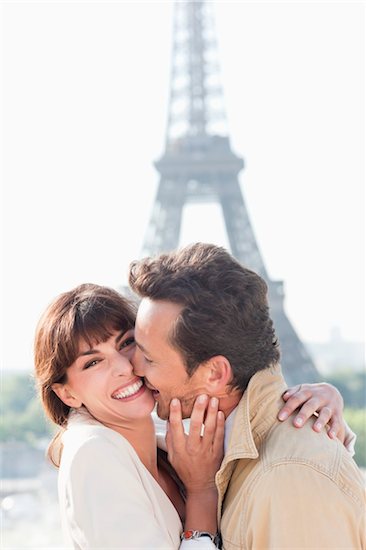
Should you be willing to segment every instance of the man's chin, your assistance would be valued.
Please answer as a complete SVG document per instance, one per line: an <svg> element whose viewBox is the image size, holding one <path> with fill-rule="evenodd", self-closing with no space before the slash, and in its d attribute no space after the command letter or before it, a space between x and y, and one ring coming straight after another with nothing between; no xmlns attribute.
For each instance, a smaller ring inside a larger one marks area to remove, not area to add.
<svg viewBox="0 0 366 550"><path fill-rule="evenodd" d="M158 416L158 417L162 419L163 420L168 420L169 418L169 407L165 407L158 403L157 404L156 412Z"/></svg>
<svg viewBox="0 0 366 550"><path fill-rule="evenodd" d="M182 409L182 419L187 419L191 417L192 410L192 406L186 407L183 406Z"/></svg>
<svg viewBox="0 0 366 550"><path fill-rule="evenodd" d="M182 419L186 419L190 418L192 412L193 404L194 403L193 399L191 399L182 401L181 399L182 413ZM163 420L169 420L170 406L157 401L157 405L156 412L159 417Z"/></svg>

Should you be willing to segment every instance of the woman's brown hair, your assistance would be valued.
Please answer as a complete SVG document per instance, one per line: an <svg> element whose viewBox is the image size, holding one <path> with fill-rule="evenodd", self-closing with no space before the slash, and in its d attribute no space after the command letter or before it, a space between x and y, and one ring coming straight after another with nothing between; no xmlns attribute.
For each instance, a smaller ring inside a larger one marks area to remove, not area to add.
<svg viewBox="0 0 366 550"><path fill-rule="evenodd" d="M58 383L63 384L67 382L67 370L77 357L80 341L84 340L90 345L106 341L116 329L127 331L134 326L136 314L136 306L116 291L110 288L93 284L83 284L57 297L48 307L40 319L36 329L34 349L35 376L40 396L46 415L56 424L62 428L53 439L48 450L48 456L55 466L59 466L60 454L56 457L56 450L61 435L67 423L70 407L61 401L52 388L53 384Z"/></svg>

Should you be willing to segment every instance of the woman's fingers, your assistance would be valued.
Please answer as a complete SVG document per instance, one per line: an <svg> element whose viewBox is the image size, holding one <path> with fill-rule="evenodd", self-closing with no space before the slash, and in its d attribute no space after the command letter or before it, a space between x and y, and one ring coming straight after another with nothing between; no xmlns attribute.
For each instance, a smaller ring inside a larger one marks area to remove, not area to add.
<svg viewBox="0 0 366 550"><path fill-rule="evenodd" d="M312 417L319 407L318 400L313 397L306 400L300 409L293 422L296 427L301 427L305 424L308 419ZM328 416L328 421L332 413L328 409L324 416L325 416L330 412Z"/></svg>
<svg viewBox="0 0 366 550"><path fill-rule="evenodd" d="M300 385L294 386L292 387L287 389L282 396L283 400L286 401L293 395L297 392L301 390L301 383Z"/></svg>
<svg viewBox="0 0 366 550"><path fill-rule="evenodd" d="M204 443L212 444L216 428L218 408L219 400L215 397L211 397L208 404L205 421L204 422L204 430L202 439Z"/></svg>
<svg viewBox="0 0 366 550"><path fill-rule="evenodd" d="M188 445L190 449L194 450L195 447L200 444L201 440L202 427L204 423L206 413L209 403L209 397L203 394L198 396L195 401L192 411L190 419L190 427L188 439Z"/></svg>
<svg viewBox="0 0 366 550"><path fill-rule="evenodd" d="M312 394L310 390L306 389L302 389L301 390L302 386L296 388L296 392L290 393L291 389L286 392L282 397L285 399L285 395L287 396L287 400L285 405L280 411L278 415L279 420L284 420L288 418L297 408L307 401L312 398Z"/></svg>
<svg viewBox="0 0 366 550"><path fill-rule="evenodd" d="M199 442L196 439L196 432L194 435L194 439L190 440L191 436L190 432L187 442L188 448L192 450L192 452L198 452L199 444L202 451L207 456L212 454L213 460L216 456L217 468L218 468L223 456L223 445L224 437L225 417L223 412L218 410L219 405L219 401L217 397L212 397L206 403L207 407L204 422L204 429Z"/></svg>
<svg viewBox="0 0 366 550"><path fill-rule="evenodd" d="M223 448L224 440L225 420L225 416L222 411L218 411L217 415L216 428L214 436L213 447L214 453L215 453L222 458L224 453L224 446Z"/></svg>
<svg viewBox="0 0 366 550"><path fill-rule="evenodd" d="M218 410L219 403L217 398L209 398L206 394L197 398L192 410L189 434L184 433L180 401L173 399L170 405L170 416L169 427L166 438L169 460L184 484L188 493L212 489L215 485L215 475L221 464L223 453L224 425L224 414Z"/></svg>
<svg viewBox="0 0 366 550"><path fill-rule="evenodd" d="M181 449L185 446L188 452L194 453L198 450L199 446L212 444L216 428L216 424L218 407L218 399L214 397L210 399L207 395L199 395L196 400L193 407L190 419L190 426L189 435L185 434L182 420L181 403L177 398L171 400L170 407L170 412L166 439L168 448L177 450ZM203 425L204 431L202 437Z"/></svg>
<svg viewBox="0 0 366 550"><path fill-rule="evenodd" d="M333 439L334 439L338 438L340 441L344 442L346 433L346 428L345 423L342 417L336 414L334 414L329 422L329 426L328 435Z"/></svg>
<svg viewBox="0 0 366 550"><path fill-rule="evenodd" d="M333 385L326 383L318 384L304 384L290 388L283 394L283 398L286 403L280 411L278 415L279 420L285 420L298 409L299 410L294 419L293 422L296 427L302 427L306 422L314 413L318 413L317 418L313 425L313 429L318 432L328 425L328 433L330 437L342 439L344 437L345 427L342 414L343 410L343 399L339 391Z"/></svg>
<svg viewBox="0 0 366 550"><path fill-rule="evenodd" d="M316 420L313 427L315 431L320 432L329 422L332 417L332 411L330 407L323 407Z"/></svg>
<svg viewBox="0 0 366 550"><path fill-rule="evenodd" d="M168 425L167 423L168 429L166 435L166 441L169 454L176 448L184 446L185 442L185 436L183 424L182 420L181 405L179 399L173 398L170 404L170 411Z"/></svg>

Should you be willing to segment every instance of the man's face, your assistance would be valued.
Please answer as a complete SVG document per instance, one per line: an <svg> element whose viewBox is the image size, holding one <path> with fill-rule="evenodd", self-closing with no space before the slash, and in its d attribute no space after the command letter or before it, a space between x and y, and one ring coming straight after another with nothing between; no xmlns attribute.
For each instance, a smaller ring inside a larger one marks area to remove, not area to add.
<svg viewBox="0 0 366 550"><path fill-rule="evenodd" d="M174 324L182 309L180 305L168 301L144 299L141 301L138 311L135 328L136 350L132 362L136 375L145 377L146 385L152 389L157 405L157 413L162 419L167 419L169 415L169 405L173 397L181 399L183 417L188 418L190 416L195 398L202 393L208 393L204 376L207 368L201 364L191 377L188 376L182 356L169 342L169 335Z"/></svg>

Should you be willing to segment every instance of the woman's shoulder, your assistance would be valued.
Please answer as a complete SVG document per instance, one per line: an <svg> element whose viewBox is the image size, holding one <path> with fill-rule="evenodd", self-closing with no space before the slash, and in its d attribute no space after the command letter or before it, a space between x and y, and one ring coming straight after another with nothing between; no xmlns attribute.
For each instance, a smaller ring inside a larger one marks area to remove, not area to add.
<svg viewBox="0 0 366 550"><path fill-rule="evenodd" d="M61 468L72 461L79 460L88 460L97 456L105 456L109 461L118 460L118 462L127 462L136 460L137 456L133 448L124 437L112 429L107 427L92 417L86 410L73 410L70 415L67 427L62 436L62 447L63 445L61 464Z"/></svg>

